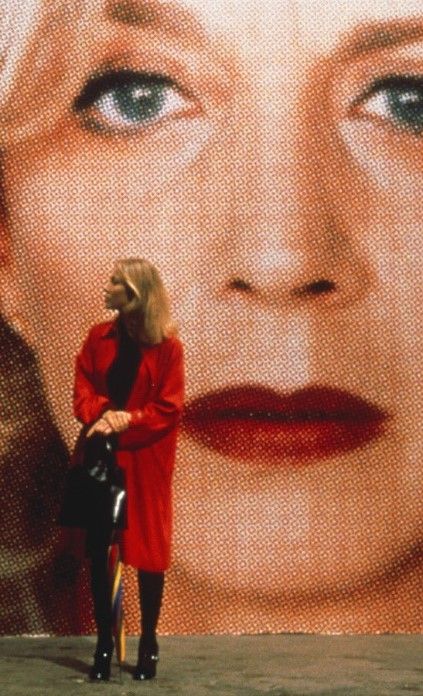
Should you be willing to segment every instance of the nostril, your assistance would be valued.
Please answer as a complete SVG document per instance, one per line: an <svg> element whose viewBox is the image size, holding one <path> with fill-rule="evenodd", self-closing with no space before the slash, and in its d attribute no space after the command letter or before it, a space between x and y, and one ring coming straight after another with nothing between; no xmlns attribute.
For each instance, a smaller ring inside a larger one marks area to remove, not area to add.
<svg viewBox="0 0 423 696"><path fill-rule="evenodd" d="M312 282L303 285L297 289L293 290L293 294L297 296L315 295L324 294L332 292L336 289L336 284L332 281L325 279L319 279Z"/></svg>
<svg viewBox="0 0 423 696"><path fill-rule="evenodd" d="M252 289L252 285L248 282L239 277L234 277L236 278L231 279L228 284L229 289L236 290L244 292L251 292L253 288Z"/></svg>

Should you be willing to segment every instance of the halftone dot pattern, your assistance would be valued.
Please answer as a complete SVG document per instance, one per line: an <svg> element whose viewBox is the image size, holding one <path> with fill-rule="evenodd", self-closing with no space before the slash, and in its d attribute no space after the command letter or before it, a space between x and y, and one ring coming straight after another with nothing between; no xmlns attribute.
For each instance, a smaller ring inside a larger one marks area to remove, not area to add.
<svg viewBox="0 0 423 696"><path fill-rule="evenodd" d="M11 41L0 41L3 70L13 64L0 107L2 180L0 235L1 305L0 343L1 515L1 633L85 633L94 631L85 569L78 571L64 553L55 523L69 454L79 428L72 418L73 360L91 324L110 316L102 310L102 291L117 258L144 256L157 265L168 289L185 348L188 404L201 397L233 388L232 409L240 407L241 387L253 387L268 400L323 386L321 404L295 414L302 427L303 455L299 457L295 426L279 428L281 418L261 414L261 427L221 427L218 436L206 427L194 432L181 428L175 471L173 564L167 574L160 633L361 632L417 632L422 629L420 533L423 435L421 431L423 331L421 261L422 206L423 62L412 50L423 34L423 13L417 2L321 3L269 0L197 0L163 3L152 0L91 0L74 3L8 0L0 17L0 35L7 25ZM127 567L124 578L126 633L138 634L140 622L136 571ZM346 423L349 399L340 402L339 392L361 400L356 429Z"/></svg>

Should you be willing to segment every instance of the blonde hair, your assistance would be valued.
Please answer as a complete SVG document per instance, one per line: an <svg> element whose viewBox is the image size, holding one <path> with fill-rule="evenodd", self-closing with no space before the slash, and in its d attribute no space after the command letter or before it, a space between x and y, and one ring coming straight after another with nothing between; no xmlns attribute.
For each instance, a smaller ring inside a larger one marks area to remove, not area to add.
<svg viewBox="0 0 423 696"><path fill-rule="evenodd" d="M36 17L40 4L39 0L4 0L0 9L0 99L2 104L5 102L12 85L20 61L27 47L32 29L37 22Z"/></svg>
<svg viewBox="0 0 423 696"><path fill-rule="evenodd" d="M85 49L92 39L89 34L90 20L95 24L95 20L106 0L17 0L0 0L0 146L4 147L45 132L52 128L65 113L90 59L90 51ZM37 98L34 100L34 82L37 86Z"/></svg>
<svg viewBox="0 0 423 696"><path fill-rule="evenodd" d="M146 259L139 258L119 259L115 265L116 272L121 275L123 281L127 288L130 299L124 311L130 333L141 342L152 344L156 344L177 332L176 327L171 318L170 305L167 293L160 275L156 267Z"/></svg>

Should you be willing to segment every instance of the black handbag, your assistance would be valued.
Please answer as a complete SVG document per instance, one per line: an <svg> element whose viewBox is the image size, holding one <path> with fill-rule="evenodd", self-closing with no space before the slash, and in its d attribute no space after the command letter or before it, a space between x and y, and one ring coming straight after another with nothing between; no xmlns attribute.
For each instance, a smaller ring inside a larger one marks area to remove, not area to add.
<svg viewBox="0 0 423 696"><path fill-rule="evenodd" d="M115 461L115 443L114 438L100 435L95 435L84 439L82 464L74 467L68 471L62 505L58 521L61 526L83 528L88 530L99 529L121 529L125 527L125 520L126 496L123 471L118 467Z"/></svg>

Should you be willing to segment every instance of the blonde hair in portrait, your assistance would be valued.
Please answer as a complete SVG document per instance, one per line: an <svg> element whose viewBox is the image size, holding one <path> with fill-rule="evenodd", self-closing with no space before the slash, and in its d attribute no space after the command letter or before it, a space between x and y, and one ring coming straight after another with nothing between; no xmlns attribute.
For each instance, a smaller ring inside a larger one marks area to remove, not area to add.
<svg viewBox="0 0 423 696"><path fill-rule="evenodd" d="M51 3L40 0L2 0L0 11L0 146L9 145L46 132L63 114L70 96L74 91L88 58L88 52L81 47L80 40L83 29L95 20L95 16L104 6L104 0L74 0L70 3L65 0L55 0ZM34 80L40 90L34 100Z"/></svg>
<svg viewBox="0 0 423 696"><path fill-rule="evenodd" d="M176 334L176 327L171 318L169 299L159 273L153 264L144 259L134 258L117 260L115 270L121 277L128 290L130 299L128 304L125 308L125 314L129 320L129 327L132 319L134 326L133 331L137 333L137 338L142 342L153 345L159 343L166 338Z"/></svg>

